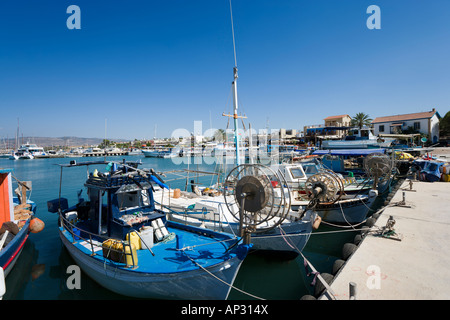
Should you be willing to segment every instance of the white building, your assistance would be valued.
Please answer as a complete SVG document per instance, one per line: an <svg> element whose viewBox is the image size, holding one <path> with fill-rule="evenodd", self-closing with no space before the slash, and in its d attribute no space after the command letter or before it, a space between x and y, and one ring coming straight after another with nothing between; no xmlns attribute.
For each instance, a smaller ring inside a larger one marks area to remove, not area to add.
<svg viewBox="0 0 450 320"><path fill-rule="evenodd" d="M419 132L428 135L428 140L432 143L437 143L439 140L439 120L441 117L437 111L433 107L432 111L399 115L380 117L377 118L372 121L374 135L383 134L391 134L400 133L410 127Z"/></svg>
<svg viewBox="0 0 450 320"><path fill-rule="evenodd" d="M297 137L297 130L295 129L289 129L281 128L280 131L280 139L289 139Z"/></svg>

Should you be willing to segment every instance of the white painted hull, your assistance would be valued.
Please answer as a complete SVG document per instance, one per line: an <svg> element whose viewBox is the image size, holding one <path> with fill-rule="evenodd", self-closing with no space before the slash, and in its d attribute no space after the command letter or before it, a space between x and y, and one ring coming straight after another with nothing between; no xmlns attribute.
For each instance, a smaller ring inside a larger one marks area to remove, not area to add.
<svg viewBox="0 0 450 320"><path fill-rule="evenodd" d="M376 195L371 196L358 196L356 199L340 201L330 205L319 205L314 209L324 222L346 225L344 224L358 224L365 220L371 206L376 199ZM308 204L304 201L301 203L297 203L293 202L293 205L297 205L299 211L303 210Z"/></svg>

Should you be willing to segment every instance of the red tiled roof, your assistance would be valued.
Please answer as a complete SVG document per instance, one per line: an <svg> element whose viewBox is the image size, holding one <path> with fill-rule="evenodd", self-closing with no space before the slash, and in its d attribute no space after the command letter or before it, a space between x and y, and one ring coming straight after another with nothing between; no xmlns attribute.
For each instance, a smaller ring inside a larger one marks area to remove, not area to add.
<svg viewBox="0 0 450 320"><path fill-rule="evenodd" d="M436 109L431 111L423 112L407 114L390 116L380 117L375 118L372 122L373 123L392 122L397 121L401 121L419 119L423 119L430 118L436 113Z"/></svg>
<svg viewBox="0 0 450 320"><path fill-rule="evenodd" d="M336 116L330 116L324 119L325 120L338 119L343 118L347 116L350 117L349 115L338 115Z"/></svg>

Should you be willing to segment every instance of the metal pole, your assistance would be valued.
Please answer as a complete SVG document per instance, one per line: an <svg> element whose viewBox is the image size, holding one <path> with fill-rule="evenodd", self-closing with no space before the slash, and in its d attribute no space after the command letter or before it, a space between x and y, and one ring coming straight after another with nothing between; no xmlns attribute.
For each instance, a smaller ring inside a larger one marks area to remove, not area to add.
<svg viewBox="0 0 450 320"><path fill-rule="evenodd" d="M234 110L234 117L233 115L234 121L234 129L236 152L236 165L239 166L240 164L240 154L239 145L238 124L238 118L237 111L238 107L237 92L237 77L238 79L237 71L237 67L233 68L234 73L233 90Z"/></svg>
<svg viewBox="0 0 450 320"><path fill-rule="evenodd" d="M102 193L100 189L98 192L98 199L99 205L98 207L99 211L98 215L99 221L98 230L98 234L101 235L102 217Z"/></svg>
<svg viewBox="0 0 450 320"><path fill-rule="evenodd" d="M349 285L349 294L350 300L356 300L357 288L357 287L356 283L352 282L350 282Z"/></svg>

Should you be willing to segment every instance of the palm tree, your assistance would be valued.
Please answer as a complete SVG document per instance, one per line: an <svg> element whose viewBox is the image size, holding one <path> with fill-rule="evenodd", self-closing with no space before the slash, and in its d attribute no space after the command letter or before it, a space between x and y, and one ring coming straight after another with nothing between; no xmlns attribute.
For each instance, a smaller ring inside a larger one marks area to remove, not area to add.
<svg viewBox="0 0 450 320"><path fill-rule="evenodd" d="M360 129L364 126L370 126L373 119L369 118L369 115L366 114L361 112L362 113L357 113L356 116L351 119L351 124L352 126L356 126Z"/></svg>

